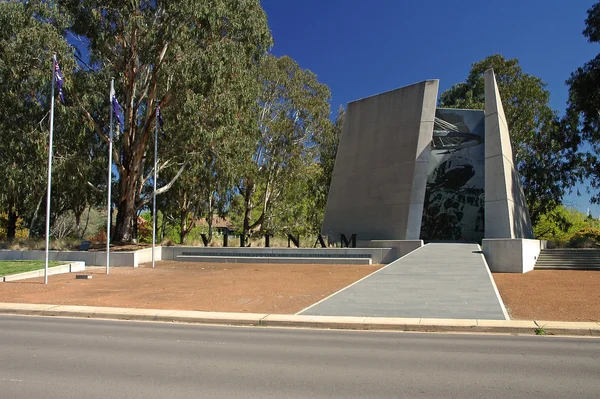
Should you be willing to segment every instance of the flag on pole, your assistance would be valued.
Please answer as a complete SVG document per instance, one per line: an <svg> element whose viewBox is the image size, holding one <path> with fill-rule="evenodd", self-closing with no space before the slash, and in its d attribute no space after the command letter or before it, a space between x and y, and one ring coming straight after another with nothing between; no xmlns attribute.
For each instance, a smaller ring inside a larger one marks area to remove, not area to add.
<svg viewBox="0 0 600 399"><path fill-rule="evenodd" d="M164 121L162 114L160 110L160 106L157 106L156 114L158 125L162 134L163 138L165 137L165 134L163 129Z"/></svg>
<svg viewBox="0 0 600 399"><path fill-rule="evenodd" d="M62 104L65 105L65 102L64 95L62 87L64 82L63 79L61 71L57 60L55 62L55 73L56 85L57 83L59 97Z"/></svg>
<svg viewBox="0 0 600 399"><path fill-rule="evenodd" d="M122 120L120 116L120 110L121 108L117 100L114 88L111 88L110 96L111 98L112 107L112 111L117 121L117 123L123 126L123 124Z"/></svg>
<svg viewBox="0 0 600 399"><path fill-rule="evenodd" d="M160 106L157 106L157 118L159 126L162 130L164 124L164 120L162 116L162 114L160 110Z"/></svg>

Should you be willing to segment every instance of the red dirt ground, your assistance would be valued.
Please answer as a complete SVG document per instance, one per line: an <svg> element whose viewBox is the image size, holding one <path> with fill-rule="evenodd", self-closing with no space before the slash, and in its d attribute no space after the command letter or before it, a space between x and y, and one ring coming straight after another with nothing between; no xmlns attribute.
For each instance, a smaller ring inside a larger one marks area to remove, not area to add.
<svg viewBox="0 0 600 399"><path fill-rule="evenodd" d="M526 274L494 273L493 276L499 291L512 319L571 321L600 321L600 271L544 270L535 270Z"/></svg>
<svg viewBox="0 0 600 399"><path fill-rule="evenodd" d="M273 313L288 314L297 312L382 267L382 265L294 265L168 262L157 262L157 267L153 269L147 264L139 268L113 267L109 275L104 274L105 268L88 267L86 273L94 275L92 280L76 280L74 274L49 276L49 284L44 286L42 278L0 284L0 302L19 303L34 303L211 311ZM494 279L512 319L574 321L600 321L600 271L535 271L524 274L493 273Z"/></svg>
<svg viewBox="0 0 600 399"><path fill-rule="evenodd" d="M157 262L155 270L147 264L139 268L112 267L109 275L105 275L105 268L86 268L86 274L93 274L92 280L76 280L74 274L68 274L49 276L49 284L44 286L42 278L24 280L0 284L0 302L54 304L208 311L270 313L288 314L297 312L382 267L382 265L301 265L169 262Z"/></svg>

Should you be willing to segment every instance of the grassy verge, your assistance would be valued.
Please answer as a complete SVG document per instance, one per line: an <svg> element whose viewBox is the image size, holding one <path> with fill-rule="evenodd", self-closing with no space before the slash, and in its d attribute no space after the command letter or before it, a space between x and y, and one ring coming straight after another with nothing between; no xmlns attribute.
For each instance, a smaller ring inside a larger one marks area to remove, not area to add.
<svg viewBox="0 0 600 399"><path fill-rule="evenodd" d="M45 261L0 261L0 276L4 276L26 272L36 270L43 269L45 265ZM70 262L49 262L49 267L63 265Z"/></svg>

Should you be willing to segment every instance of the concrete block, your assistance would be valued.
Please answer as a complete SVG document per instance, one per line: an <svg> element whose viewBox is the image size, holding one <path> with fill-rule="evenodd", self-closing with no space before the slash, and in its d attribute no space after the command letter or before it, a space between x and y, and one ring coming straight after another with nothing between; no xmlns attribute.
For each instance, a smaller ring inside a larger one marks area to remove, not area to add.
<svg viewBox="0 0 600 399"><path fill-rule="evenodd" d="M261 320L265 318L268 314L242 313L207 312L195 311L173 311L168 316L172 321L179 322L197 323L218 324L241 325L259 325Z"/></svg>
<svg viewBox="0 0 600 399"><path fill-rule="evenodd" d="M0 260L22 260L22 251L10 250L0 250Z"/></svg>
<svg viewBox="0 0 600 399"><path fill-rule="evenodd" d="M485 157L488 158L504 154L512 165L514 163L512 152L512 146L510 140L502 140L500 135L493 134L486 138L484 143L485 153ZM504 124L498 116L495 114L485 118L486 127L492 131L500 131L500 129L506 129L508 132L508 126Z"/></svg>
<svg viewBox="0 0 600 399"><path fill-rule="evenodd" d="M175 247L169 246L161 246L161 260L174 260L174 251Z"/></svg>
<svg viewBox="0 0 600 399"><path fill-rule="evenodd" d="M47 310L56 306L57 305L45 304L37 304L15 303L0 303L0 314L10 314L33 315L41 315Z"/></svg>
<svg viewBox="0 0 600 399"><path fill-rule="evenodd" d="M365 329L365 317L339 316L315 316L293 315L287 315L271 314L260 320L260 325L265 326L293 327L316 328L350 329Z"/></svg>
<svg viewBox="0 0 600 399"><path fill-rule="evenodd" d="M583 336L595 336L600 335L600 329L597 322L564 322L552 321L536 320L535 322L540 329L547 334L563 334Z"/></svg>
<svg viewBox="0 0 600 399"><path fill-rule="evenodd" d="M503 238L510 239L515 237L505 237L508 235L512 235L512 228L511 217L507 200L489 201L485 200L485 238L488 239Z"/></svg>
<svg viewBox="0 0 600 399"><path fill-rule="evenodd" d="M524 195L520 182L518 171L513 164L513 158L508 127L493 70L485 71L485 203L485 238L519 238L530 239L534 237Z"/></svg>
<svg viewBox="0 0 600 399"><path fill-rule="evenodd" d="M452 326L450 327L477 327L477 320L473 319L449 319L427 318L421 318L420 324L423 325Z"/></svg>
<svg viewBox="0 0 600 399"><path fill-rule="evenodd" d="M492 184L487 184L485 194L485 201L487 202L503 200L509 200L514 201L513 193L514 193L513 183L515 183L512 177L514 173L514 166L502 155L497 155L497 156L486 158L485 163L486 167L485 172L485 179L495 182Z"/></svg>
<svg viewBox="0 0 600 399"><path fill-rule="evenodd" d="M541 251L545 245L544 241L529 239L484 239L482 242L482 250L489 267L492 272L514 273L526 273L533 270L538 257Z"/></svg>
<svg viewBox="0 0 600 399"><path fill-rule="evenodd" d="M128 315L135 309L121 308L108 308L88 306L62 305L58 305L45 310L42 315L47 316L70 317L82 317L89 318L87 317L101 318L120 319L124 320L129 319Z"/></svg>
<svg viewBox="0 0 600 399"><path fill-rule="evenodd" d="M377 239L394 239L419 238L427 174L426 165L429 158L429 148L432 137L438 86L438 80L430 80L363 99L349 104L336 161L322 229L323 234L338 239L340 233L350 234L357 233L362 240Z"/></svg>
<svg viewBox="0 0 600 399"><path fill-rule="evenodd" d="M382 248L382 258L379 263L374 256L373 263L389 264L389 263L393 262L399 258L406 255L415 250L423 246L424 244L422 240L368 240L370 241L363 240L357 242L358 247L377 248Z"/></svg>
<svg viewBox="0 0 600 399"><path fill-rule="evenodd" d="M537 326L535 322L531 320L491 320L484 319L480 320L477 320L477 327L499 327L514 328L518 328L535 329Z"/></svg>
<svg viewBox="0 0 600 399"><path fill-rule="evenodd" d="M421 318L399 318L391 317L393 318L383 317L366 317L364 321L366 328L370 330L397 330L402 331L418 329L420 325Z"/></svg>

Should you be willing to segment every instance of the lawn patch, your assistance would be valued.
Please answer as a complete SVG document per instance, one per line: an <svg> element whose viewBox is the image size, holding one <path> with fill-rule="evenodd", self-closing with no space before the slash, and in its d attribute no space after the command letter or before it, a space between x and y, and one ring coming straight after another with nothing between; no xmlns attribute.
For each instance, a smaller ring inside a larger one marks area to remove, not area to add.
<svg viewBox="0 0 600 399"><path fill-rule="evenodd" d="M34 260L22 261L12 260L8 261L6 260L4 261L0 261L0 276L5 276L37 270L43 269L45 266L45 261L39 261ZM59 266L69 263L67 262L56 262L52 261L54 262L49 262L49 267Z"/></svg>

